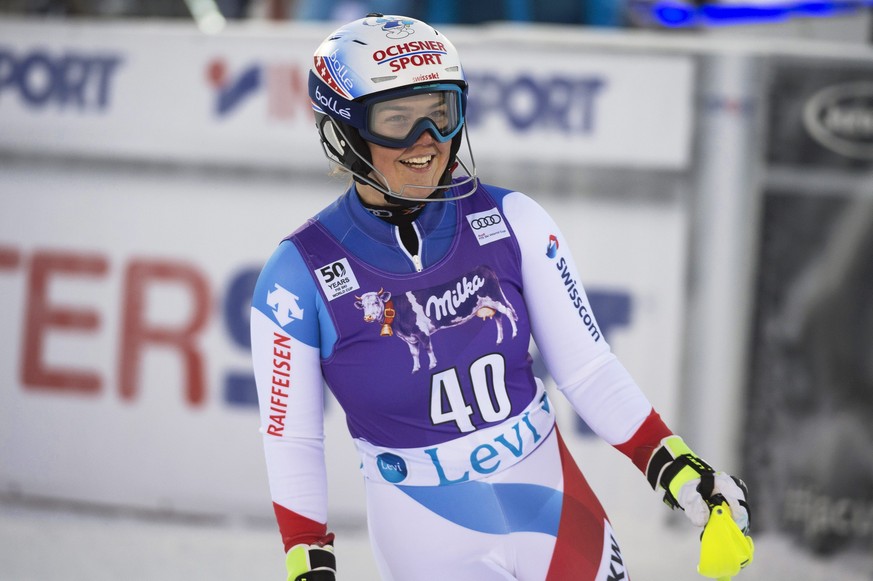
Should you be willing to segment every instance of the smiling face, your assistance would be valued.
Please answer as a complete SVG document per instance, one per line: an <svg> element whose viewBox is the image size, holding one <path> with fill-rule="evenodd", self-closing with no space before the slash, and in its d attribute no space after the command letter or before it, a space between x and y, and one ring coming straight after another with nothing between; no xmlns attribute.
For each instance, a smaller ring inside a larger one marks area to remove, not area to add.
<svg viewBox="0 0 873 581"><path fill-rule="evenodd" d="M425 130L411 146L396 148L386 147L368 142L373 165L384 177L390 190L408 197L427 198L438 184L448 164L451 151L451 140L440 143L429 130ZM417 122L423 118L430 119L440 131L445 126L446 108L444 100L437 94L422 94L386 103L384 107L374 107L370 123L372 128L378 128L381 135L402 138L413 130ZM371 186L358 184L358 192L365 201L371 204L382 205L387 204L383 194ZM379 183L383 180L372 171L370 177Z"/></svg>

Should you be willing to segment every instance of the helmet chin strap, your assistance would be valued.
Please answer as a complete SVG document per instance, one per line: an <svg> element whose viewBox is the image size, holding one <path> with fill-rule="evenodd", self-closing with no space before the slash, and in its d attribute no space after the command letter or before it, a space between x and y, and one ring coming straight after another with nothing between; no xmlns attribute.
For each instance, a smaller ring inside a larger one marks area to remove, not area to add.
<svg viewBox="0 0 873 581"><path fill-rule="evenodd" d="M406 208L421 206L422 202L433 201L437 198L442 198L443 188L438 188L434 187L433 191L425 199L414 197L400 197L384 184L382 184L384 189L380 189L386 202L390 204ZM439 182L439 186L448 187L453 187L452 181L452 174L461 162L456 158L454 162L445 169ZM418 187L429 188L429 186L416 186ZM406 190L401 188L401 194ZM409 185L409 187L417 187L415 186Z"/></svg>
<svg viewBox="0 0 873 581"><path fill-rule="evenodd" d="M478 179L475 173L475 164L473 172L458 158L451 168L447 168L443 178L437 186L423 186L411 184L405 184L399 192L392 191L386 184L380 187L374 186L382 193L387 201L400 205L412 205L423 202L443 202L463 199L473 194L478 186ZM455 169L457 165L461 166L467 174L467 178L455 183L451 183L451 171ZM448 196L440 195L457 186L464 186L469 184L469 190L454 196ZM414 190L432 190L428 196L422 198L406 195L407 189ZM384 175L374 169L381 179L385 180Z"/></svg>
<svg viewBox="0 0 873 581"><path fill-rule="evenodd" d="M345 139L346 145L360 161L370 168L371 172L378 180L357 172L342 163L338 164L351 173L355 181L372 187L383 194L387 202L401 206L409 206L425 202L443 202L457 200L470 196L475 192L478 186L478 179L468 133L465 126L463 132L472 166L472 171L456 156L455 162L448 167L441 178L439 184L435 186L422 186L411 184L405 184L399 192L392 191L387 179L362 153L357 150L339 126L334 122L334 128ZM461 166L467 174L467 178L455 183L451 183L451 173L457 166ZM437 195L459 186L469 185L469 190L456 196L447 196ZM407 188L432 190L427 196L423 198L405 195ZM328 152L326 145L322 143L325 154L331 161L340 162Z"/></svg>

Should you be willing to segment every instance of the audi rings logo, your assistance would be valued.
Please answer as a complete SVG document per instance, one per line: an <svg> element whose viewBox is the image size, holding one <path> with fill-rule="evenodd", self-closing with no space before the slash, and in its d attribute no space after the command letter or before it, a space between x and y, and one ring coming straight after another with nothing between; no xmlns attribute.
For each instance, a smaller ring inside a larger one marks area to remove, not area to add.
<svg viewBox="0 0 873 581"><path fill-rule="evenodd" d="M505 238L510 236L509 230L500 213L497 208L491 208L484 211L467 215L466 218L476 239L480 246Z"/></svg>
<svg viewBox="0 0 873 581"><path fill-rule="evenodd" d="M486 215L470 220L471 227L475 230L480 230L487 227L496 225L501 223L502 219L500 215L495 213L495 214Z"/></svg>

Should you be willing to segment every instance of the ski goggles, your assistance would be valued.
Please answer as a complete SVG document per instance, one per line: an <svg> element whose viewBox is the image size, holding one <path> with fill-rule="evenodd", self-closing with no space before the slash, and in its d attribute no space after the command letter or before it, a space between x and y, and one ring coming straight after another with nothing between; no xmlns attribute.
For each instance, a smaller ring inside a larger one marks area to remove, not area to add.
<svg viewBox="0 0 873 581"><path fill-rule="evenodd" d="M458 134L464 124L463 92L459 86L450 84L420 86L364 101L366 112L364 125L361 129L361 137L378 145L389 147L408 147L415 143L425 131L430 131L436 140L442 143L448 141Z"/></svg>
<svg viewBox="0 0 873 581"><path fill-rule="evenodd" d="M310 71L309 80L309 93L314 111L331 116L338 121L347 123L357 129L363 139L381 146L396 148L405 148L414 144L424 131L430 131L438 142L448 142L459 133L464 124L466 96L461 86L453 83L434 83L409 87L354 99L348 94L336 90L336 84L328 85L316 72Z"/></svg>
<svg viewBox="0 0 873 581"><path fill-rule="evenodd" d="M393 91L383 96L378 95L364 101L365 111L363 118L363 127L359 127L360 134L367 141L390 148L406 148L414 144L425 131L429 131L439 143L449 141L459 133L464 123L464 95L462 89L457 85L447 83L419 86L399 91Z"/></svg>

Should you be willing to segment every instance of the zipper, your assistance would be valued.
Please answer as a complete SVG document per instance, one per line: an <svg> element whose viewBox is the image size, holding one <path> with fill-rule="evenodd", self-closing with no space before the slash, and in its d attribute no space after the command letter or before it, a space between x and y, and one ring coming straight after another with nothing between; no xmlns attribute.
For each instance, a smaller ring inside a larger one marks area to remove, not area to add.
<svg viewBox="0 0 873 581"><path fill-rule="evenodd" d="M421 272L423 269L423 265L420 256L422 246L422 242L420 232L415 222L411 223L418 242L418 254L412 255L403 242L400 234L400 230L399 226L395 226L395 237L401 249L411 262L416 272Z"/></svg>

